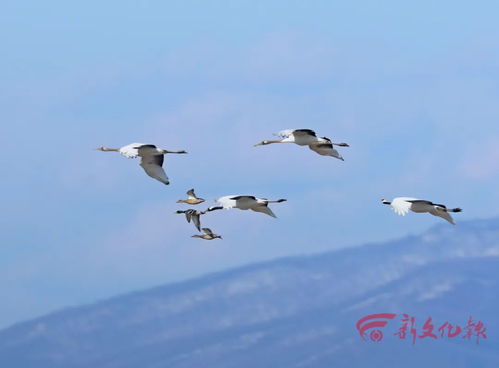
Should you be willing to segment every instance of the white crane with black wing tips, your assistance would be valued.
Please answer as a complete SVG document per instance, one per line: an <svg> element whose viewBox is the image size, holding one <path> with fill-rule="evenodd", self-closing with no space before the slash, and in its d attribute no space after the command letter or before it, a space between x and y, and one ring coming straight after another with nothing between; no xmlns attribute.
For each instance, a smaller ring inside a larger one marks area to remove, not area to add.
<svg viewBox="0 0 499 368"><path fill-rule="evenodd" d="M276 136L281 137L281 139L271 140L264 140L254 145L256 146L276 143L293 143L302 146L313 144L323 143L327 143L323 138L319 138L313 130L307 129L286 129L273 134Z"/></svg>
<svg viewBox="0 0 499 368"><path fill-rule="evenodd" d="M211 211L223 209L229 209L236 208L242 210L250 210L263 213L273 217L277 217L268 206L269 203L280 203L286 201L286 199L273 200L269 200L264 198L258 198L254 196L246 195L230 195L218 198L216 201L220 206L209 207L206 211Z"/></svg>
<svg viewBox="0 0 499 368"><path fill-rule="evenodd" d="M348 143L335 143L326 137L317 137L315 131L308 129L286 129L274 134L275 135L281 137L281 139L273 140L264 140L254 145L257 146L278 143L293 143L302 146L309 146L309 148L320 155L329 156L344 160L342 156L335 150L333 146L349 147Z"/></svg>
<svg viewBox="0 0 499 368"><path fill-rule="evenodd" d="M100 147L96 149L105 152L118 152L128 158L132 158L141 157L140 166L143 168L147 175L167 185L169 184L169 180L163 168L164 156L166 154L186 154L187 152L183 150L181 151L170 151L158 148L154 145L141 143L134 143L118 148Z"/></svg>
<svg viewBox="0 0 499 368"><path fill-rule="evenodd" d="M452 224L455 225L454 219L451 217L450 213L455 213L462 212L462 208L456 208L448 209L445 205L441 204L437 204L427 200L423 200L415 198L409 197L395 197L392 201L388 201L384 199L381 200L382 203L391 206L395 213L404 216L410 211L417 213L430 213L431 215L440 217Z"/></svg>

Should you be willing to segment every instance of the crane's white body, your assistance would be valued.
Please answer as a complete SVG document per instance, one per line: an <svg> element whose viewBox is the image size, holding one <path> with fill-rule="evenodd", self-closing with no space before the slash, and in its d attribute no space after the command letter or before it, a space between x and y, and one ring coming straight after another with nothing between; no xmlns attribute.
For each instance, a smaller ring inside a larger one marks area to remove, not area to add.
<svg viewBox="0 0 499 368"><path fill-rule="evenodd" d="M284 200L273 201L263 198L258 198L253 196L243 195L230 195L218 198L216 201L223 209L229 209L236 208L242 210L250 210L263 213L273 217L277 217L275 215L268 206L269 203L274 203L286 201Z"/></svg>
<svg viewBox="0 0 499 368"><path fill-rule="evenodd" d="M424 200L419 199L411 197L397 197L390 202L382 200L384 201L382 202L391 206L395 213L399 215L404 216L410 211L417 213L429 213L434 216L440 217L452 224L455 225L455 221L449 213L450 212L461 212L461 209L457 208L453 209L449 209L444 205L440 204L436 204L430 201Z"/></svg>

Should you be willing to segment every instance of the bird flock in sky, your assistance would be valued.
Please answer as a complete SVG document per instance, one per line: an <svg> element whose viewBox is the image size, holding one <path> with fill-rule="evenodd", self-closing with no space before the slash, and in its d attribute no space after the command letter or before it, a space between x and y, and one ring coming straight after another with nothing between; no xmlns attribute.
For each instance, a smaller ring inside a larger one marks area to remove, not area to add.
<svg viewBox="0 0 499 368"><path fill-rule="evenodd" d="M270 200L249 195L228 195L216 199L217 206L211 206L203 211L192 209L174 211L178 214L184 214L188 223L192 223L201 234L192 235L192 237L206 240L223 239L220 235L213 233L210 228L201 228L201 216L216 210L236 208L242 210L250 210L276 217L268 205L272 203L281 203L287 199ZM100 147L96 150L107 152L118 152L128 158L141 157L140 165L147 175L166 185L170 184L169 179L163 168L164 154L187 154L187 151L170 151L159 148L153 144L133 143L119 148ZM307 146L313 151L320 155L333 157L343 161L343 157L333 146L349 147L348 143L335 143L325 137L318 137L314 131L309 129L286 129L274 134L281 139L264 140L254 146L282 143L292 143L302 146ZM410 197L398 197L390 201L382 199L382 203L391 206L395 213L404 216L410 211L417 213L426 213L443 218L451 224L456 224L449 213L462 212L460 208L449 209L445 205ZM193 188L187 191L187 199L178 200L177 203L192 205L198 205L206 201L196 196Z"/></svg>

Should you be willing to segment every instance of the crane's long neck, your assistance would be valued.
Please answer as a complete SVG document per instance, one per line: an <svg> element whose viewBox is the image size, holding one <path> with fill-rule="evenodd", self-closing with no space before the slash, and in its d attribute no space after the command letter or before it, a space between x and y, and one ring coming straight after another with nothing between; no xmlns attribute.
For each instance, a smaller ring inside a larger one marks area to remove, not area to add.
<svg viewBox="0 0 499 368"><path fill-rule="evenodd" d="M104 152L119 152L120 149L118 148L101 147L101 148L98 149Z"/></svg>
<svg viewBox="0 0 499 368"><path fill-rule="evenodd" d="M390 201L382 200L382 203L387 205L391 205L391 202Z"/></svg>
<svg viewBox="0 0 499 368"><path fill-rule="evenodd" d="M269 140L263 141L266 143L264 144L280 143L289 143L289 141L285 141L284 139L280 139L276 140Z"/></svg>
<svg viewBox="0 0 499 368"><path fill-rule="evenodd" d="M261 142L254 145L254 146L265 145L276 143L289 143L289 141L285 141L284 139L279 139L281 140L267 140L261 141Z"/></svg>
<svg viewBox="0 0 499 368"><path fill-rule="evenodd" d="M350 146L346 143L332 143L332 145L334 145L344 147L348 147Z"/></svg>

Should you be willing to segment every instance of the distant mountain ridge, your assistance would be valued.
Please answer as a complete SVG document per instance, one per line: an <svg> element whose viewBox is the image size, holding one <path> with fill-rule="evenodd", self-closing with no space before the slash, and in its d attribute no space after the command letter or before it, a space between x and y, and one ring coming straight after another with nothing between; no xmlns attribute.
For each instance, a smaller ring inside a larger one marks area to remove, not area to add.
<svg viewBox="0 0 499 368"><path fill-rule="evenodd" d="M499 363L499 292L499 219L466 221L456 226L441 224L420 236L414 236L379 244L373 244L316 255L285 258L242 267L191 280L133 293L82 307L71 308L13 326L0 332L0 367L75 367L274 367L363 367L368 362L377 367L399 358L408 367L418 367L431 361L434 366L475 367L497 367ZM414 347L405 341L387 338L378 344L362 341L355 328L355 322L364 315L383 312L413 313L421 324L429 314L436 320L464 321L471 314L485 322L490 335L478 347L466 340L423 342Z"/></svg>

